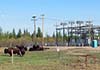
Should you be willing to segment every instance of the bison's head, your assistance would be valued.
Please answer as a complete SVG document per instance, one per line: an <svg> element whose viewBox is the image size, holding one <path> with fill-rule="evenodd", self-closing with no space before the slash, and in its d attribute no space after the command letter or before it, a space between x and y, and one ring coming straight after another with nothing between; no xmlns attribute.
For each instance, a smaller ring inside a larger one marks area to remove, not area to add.
<svg viewBox="0 0 100 70"><path fill-rule="evenodd" d="M8 49L4 49L4 53L7 54L8 53Z"/></svg>

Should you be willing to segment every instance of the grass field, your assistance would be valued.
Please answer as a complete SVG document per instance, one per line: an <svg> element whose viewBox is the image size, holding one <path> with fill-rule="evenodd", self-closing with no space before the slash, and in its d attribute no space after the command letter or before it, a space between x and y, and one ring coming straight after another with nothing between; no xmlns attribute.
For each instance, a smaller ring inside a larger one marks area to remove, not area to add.
<svg viewBox="0 0 100 70"><path fill-rule="evenodd" d="M100 70L100 48L95 49L89 48L59 48L61 49L59 53L58 51L57 53L56 48L52 48L42 51L35 51L31 52L27 51L24 57L19 57L21 56L14 55L14 62L15 63L11 64L11 57L8 55L3 54L3 53L1 50L0 57L0 70ZM96 57L96 63L94 63L92 58L88 58L87 67L86 64L84 62L84 60L85 58L77 55L84 55L88 54Z"/></svg>

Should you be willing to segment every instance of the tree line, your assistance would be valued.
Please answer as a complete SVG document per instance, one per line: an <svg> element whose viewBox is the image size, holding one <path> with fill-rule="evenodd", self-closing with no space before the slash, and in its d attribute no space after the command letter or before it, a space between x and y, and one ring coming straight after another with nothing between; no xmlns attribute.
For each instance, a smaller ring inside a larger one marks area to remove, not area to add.
<svg viewBox="0 0 100 70"><path fill-rule="evenodd" d="M16 30L13 28L12 32L6 31L8 32L3 32L3 30L0 26L0 46L10 46L11 44L15 46L17 44L24 44L37 42L38 43L42 43L43 38L42 40L43 36L42 32L39 26L35 34L33 32L32 34L27 30L29 29L24 29L23 32L20 28L17 33ZM57 32L53 32L52 35L46 34L44 38L44 43L49 43L64 42L68 42L72 39L75 39L75 42L78 38L79 37L75 35L71 35L67 36L65 33L64 35L59 31L60 32L55 33ZM86 34L82 34L81 37L83 39L85 39L87 37ZM36 39L33 38L36 37Z"/></svg>
<svg viewBox="0 0 100 70"><path fill-rule="evenodd" d="M6 31L8 32L3 32L2 28L0 26L0 40L5 39L11 39L12 38L17 39L23 37L27 37L25 36L29 37L33 37L31 36L35 34L29 34L31 33L27 30L29 29L24 29L23 33L21 29L18 30L18 33L16 33L14 27L12 31L13 32ZM38 26L37 34L36 32L36 37L42 37L42 33L40 28Z"/></svg>
<svg viewBox="0 0 100 70"><path fill-rule="evenodd" d="M12 32L6 31L8 32L3 32L3 30L0 26L0 46L8 46L9 44L9 47L12 42L13 45L20 44L25 44L30 42L34 42L32 40L33 37L34 39L34 33L31 34L28 30L29 29L24 29L23 32L20 28L17 33L14 28L13 28ZM56 36L58 39L58 41L61 41L63 37L61 33L59 32L57 32L57 35L54 31L52 35L53 36L51 36L47 34L45 35L44 40L45 44L47 42L56 42ZM39 26L36 32L36 41L40 43L42 42L42 39L43 35L41 30ZM65 37L67 36L65 36L64 39L67 39Z"/></svg>

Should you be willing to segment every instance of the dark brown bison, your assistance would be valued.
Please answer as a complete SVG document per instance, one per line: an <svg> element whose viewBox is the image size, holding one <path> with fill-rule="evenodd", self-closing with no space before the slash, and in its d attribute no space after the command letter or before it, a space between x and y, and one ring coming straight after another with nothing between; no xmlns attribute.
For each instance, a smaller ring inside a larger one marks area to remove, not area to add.
<svg viewBox="0 0 100 70"><path fill-rule="evenodd" d="M13 50L13 54L16 54L22 56L25 54L25 49L22 45L22 47L16 46L16 49L15 47L6 49L4 49L4 53L7 54L8 53L11 57L12 55L12 51L10 50Z"/></svg>
<svg viewBox="0 0 100 70"><path fill-rule="evenodd" d="M8 55L12 56L12 51L13 49L13 54L16 54L22 56L21 51L19 49L15 48L7 48L9 49L4 49L4 53L6 54L10 54Z"/></svg>
<svg viewBox="0 0 100 70"><path fill-rule="evenodd" d="M41 46L37 45L32 45L34 46L30 48L29 51L38 51L43 50L45 49Z"/></svg>
<svg viewBox="0 0 100 70"><path fill-rule="evenodd" d="M22 45L18 46L20 45L16 45L16 49L17 48L21 51L22 57L25 53L26 50L27 52L27 48Z"/></svg>

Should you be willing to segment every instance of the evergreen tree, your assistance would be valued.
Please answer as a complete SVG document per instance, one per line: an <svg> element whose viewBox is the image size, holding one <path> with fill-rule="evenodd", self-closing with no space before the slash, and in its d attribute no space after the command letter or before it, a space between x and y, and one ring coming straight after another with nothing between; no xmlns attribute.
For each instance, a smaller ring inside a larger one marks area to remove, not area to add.
<svg viewBox="0 0 100 70"><path fill-rule="evenodd" d="M26 34L26 30L24 28L24 35L23 33L24 37Z"/></svg>
<svg viewBox="0 0 100 70"><path fill-rule="evenodd" d="M30 32L29 34L28 29L26 29L26 35L29 36L30 36Z"/></svg>
<svg viewBox="0 0 100 70"><path fill-rule="evenodd" d="M11 33L9 33L9 39L13 37L13 34Z"/></svg>
<svg viewBox="0 0 100 70"><path fill-rule="evenodd" d="M100 38L100 30L98 33L98 37Z"/></svg>
<svg viewBox="0 0 100 70"><path fill-rule="evenodd" d="M56 37L57 39L61 40L62 37L61 32L57 32Z"/></svg>
<svg viewBox="0 0 100 70"><path fill-rule="evenodd" d="M65 34L63 35L64 41L67 40L67 35Z"/></svg>
<svg viewBox="0 0 100 70"><path fill-rule="evenodd" d="M0 26L0 36L2 33L2 28Z"/></svg>
<svg viewBox="0 0 100 70"><path fill-rule="evenodd" d="M0 26L0 40L2 37L2 28Z"/></svg>
<svg viewBox="0 0 100 70"><path fill-rule="evenodd" d="M59 33L57 31L56 36L56 38L59 38Z"/></svg>
<svg viewBox="0 0 100 70"><path fill-rule="evenodd" d="M42 37L42 33L40 28L39 26L37 32L36 37Z"/></svg>
<svg viewBox="0 0 100 70"><path fill-rule="evenodd" d="M4 32L4 37L7 39L9 39L9 33L8 30L5 34Z"/></svg>
<svg viewBox="0 0 100 70"><path fill-rule="evenodd" d="M16 37L15 29L13 27L13 33L12 31L13 38L17 38Z"/></svg>
<svg viewBox="0 0 100 70"><path fill-rule="evenodd" d="M56 39L57 37L57 40L61 41L62 39L62 37L61 32L57 32Z"/></svg>
<svg viewBox="0 0 100 70"><path fill-rule="evenodd" d="M30 36L30 32L29 34L28 29L25 30L24 28L24 36Z"/></svg>
<svg viewBox="0 0 100 70"><path fill-rule="evenodd" d="M58 33L58 38L62 38L61 32Z"/></svg>
<svg viewBox="0 0 100 70"><path fill-rule="evenodd" d="M19 29L17 36L17 38L20 38L22 35L21 29Z"/></svg>
<svg viewBox="0 0 100 70"><path fill-rule="evenodd" d="M52 37L55 38L56 37L54 31Z"/></svg>

